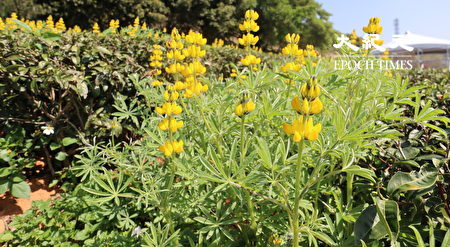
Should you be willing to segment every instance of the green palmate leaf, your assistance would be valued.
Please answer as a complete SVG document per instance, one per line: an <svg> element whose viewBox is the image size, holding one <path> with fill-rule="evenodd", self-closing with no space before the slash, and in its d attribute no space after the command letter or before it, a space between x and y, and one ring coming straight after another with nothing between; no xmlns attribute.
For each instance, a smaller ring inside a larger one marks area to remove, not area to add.
<svg viewBox="0 0 450 247"><path fill-rule="evenodd" d="M264 167L267 169L272 169L272 161L269 147L267 143L264 139L260 138L258 138L258 140L257 151L260 158Z"/></svg>
<svg viewBox="0 0 450 247"><path fill-rule="evenodd" d="M411 190L418 190L427 188L434 185L437 179L438 171L435 167L424 167L418 172L414 171L410 173L401 172L397 172L391 179L388 184L387 189L388 194L394 195L400 192Z"/></svg>
<svg viewBox="0 0 450 247"><path fill-rule="evenodd" d="M12 183L10 190L11 194L15 197L20 198L25 198L29 199L30 194L31 190L29 184L24 181L17 183Z"/></svg>

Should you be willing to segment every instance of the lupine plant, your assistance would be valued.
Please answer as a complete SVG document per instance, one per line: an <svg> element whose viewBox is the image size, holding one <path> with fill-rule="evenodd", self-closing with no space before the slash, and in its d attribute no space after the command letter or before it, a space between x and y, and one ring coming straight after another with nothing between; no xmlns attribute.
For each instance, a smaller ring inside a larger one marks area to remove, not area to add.
<svg viewBox="0 0 450 247"><path fill-rule="evenodd" d="M443 82L429 94L429 87L392 71L335 69L331 60L321 56L312 45L302 45L300 34L287 34L281 54L271 57L258 51L258 13L249 9L239 29L245 33L236 40L244 49L216 45L212 49L201 34L192 30L184 34L175 28L169 33L149 29L137 19L128 27L120 28L119 20L111 20L109 29L101 31L98 25L83 33L76 27L67 29L62 18L55 24L51 16L45 22L17 21L17 15L0 22L0 37L5 40L28 31L36 44L31 49L52 53L53 60L39 54L29 54L36 62L11 54L1 59L0 78L6 78L0 94L8 106L22 105L5 96L5 91L29 95L28 100L37 107L32 113L46 120L31 124L40 126L30 139L42 142L25 141L20 147L18 137L25 137L26 129L0 135L0 189L17 196L15 188L24 181L22 169L28 168L34 159L27 152L40 148L60 158L58 167L72 190L54 202L36 202L32 209L14 220L9 230L0 235L0 241L16 246L261 246L431 246L450 245L449 214L449 175L448 109L439 109L448 99L448 90ZM217 64L222 58L208 59L208 53L238 51L233 63ZM364 31L375 34L382 32L379 18L372 18ZM56 59L60 53L58 42L68 42L67 58ZM92 49L80 48L75 40L85 43L97 42ZM376 59L365 50L359 59ZM26 121L22 118L8 118L8 124ZM138 42L137 54L133 53L133 40ZM51 90L38 94L46 84ZM112 44L119 44L124 50L115 50ZM1 41L0 46L9 50L7 42ZM222 71L220 76L209 70ZM342 56L353 55L344 50ZM68 133L79 139L63 136ZM55 109L47 107L54 102ZM102 100L99 107L95 100Z"/></svg>

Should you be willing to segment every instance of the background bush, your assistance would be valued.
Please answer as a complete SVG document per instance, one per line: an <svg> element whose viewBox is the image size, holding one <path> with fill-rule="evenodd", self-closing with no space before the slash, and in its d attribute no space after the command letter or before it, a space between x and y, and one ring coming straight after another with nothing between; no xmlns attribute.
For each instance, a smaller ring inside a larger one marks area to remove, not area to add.
<svg viewBox="0 0 450 247"><path fill-rule="evenodd" d="M49 15L53 15L56 21L61 16L68 26L78 25L83 29L91 30L94 23L99 23L101 29L107 29L110 19L119 19L122 26L132 24L134 19L138 17L150 27L165 27L169 29L176 27L185 32L191 29L199 30L212 42L214 38L228 39L230 37L237 37L239 32L236 28L241 21L245 11L249 9L256 9L261 16L259 23L261 28L258 34L261 38L260 46L277 49L279 44L284 42L284 36L288 33L300 33L304 44L312 44L320 48L330 48L336 33L328 20L329 14L314 0L222 0L184 0L180 1L142 0L101 1L93 0L70 0L66 1L50 0L28 0L17 5L15 0L1 0L5 3L0 6L0 16L6 17L12 12L17 12L19 16L29 19L45 19Z"/></svg>

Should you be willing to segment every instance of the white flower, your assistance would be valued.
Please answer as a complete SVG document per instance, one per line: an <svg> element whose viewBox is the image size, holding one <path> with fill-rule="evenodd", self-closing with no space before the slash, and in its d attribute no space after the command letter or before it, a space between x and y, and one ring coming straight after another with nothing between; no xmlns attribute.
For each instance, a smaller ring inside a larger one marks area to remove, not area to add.
<svg viewBox="0 0 450 247"><path fill-rule="evenodd" d="M53 127L49 125L45 126L42 126L41 129L42 129L44 134L47 135L55 134L54 133L54 127Z"/></svg>
<svg viewBox="0 0 450 247"><path fill-rule="evenodd" d="M134 235L137 237L141 234L142 230L140 226L137 226L137 227L133 229L131 236L135 236Z"/></svg>

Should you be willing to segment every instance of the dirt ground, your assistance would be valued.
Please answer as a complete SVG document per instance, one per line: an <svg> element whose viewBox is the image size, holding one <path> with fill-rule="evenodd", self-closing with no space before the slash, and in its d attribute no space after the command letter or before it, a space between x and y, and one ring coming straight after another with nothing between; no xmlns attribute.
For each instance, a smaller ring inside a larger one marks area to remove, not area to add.
<svg viewBox="0 0 450 247"><path fill-rule="evenodd" d="M42 178L38 178L32 179L28 182L31 188L30 199L20 198L15 198L10 195L9 192L0 195L0 233L4 231L8 228L8 225L11 221L13 216L19 215L23 214L26 210L30 209L33 201L38 200L44 200L52 199L57 195L58 191L54 189L50 189L46 181ZM43 166L43 162L37 161L35 166Z"/></svg>

